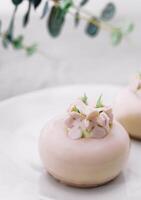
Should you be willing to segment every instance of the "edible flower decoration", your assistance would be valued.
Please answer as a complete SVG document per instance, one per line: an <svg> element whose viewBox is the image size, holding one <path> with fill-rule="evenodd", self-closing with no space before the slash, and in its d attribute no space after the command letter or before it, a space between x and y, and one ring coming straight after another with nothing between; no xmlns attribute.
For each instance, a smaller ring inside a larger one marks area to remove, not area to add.
<svg viewBox="0 0 141 200"><path fill-rule="evenodd" d="M65 122L67 129L67 133L70 138L76 140L76 139L85 138L102 138L109 134L112 126L113 121L113 117L112 108L109 106L104 106L102 100L102 96L99 97L95 106L92 106L88 104L88 99L86 95L84 95L84 96L76 100L76 102L71 105L68 110L68 114L65 120Z"/></svg>
<svg viewBox="0 0 141 200"><path fill-rule="evenodd" d="M133 92L137 92L141 91L141 73L138 73L137 75L132 82L130 87Z"/></svg>

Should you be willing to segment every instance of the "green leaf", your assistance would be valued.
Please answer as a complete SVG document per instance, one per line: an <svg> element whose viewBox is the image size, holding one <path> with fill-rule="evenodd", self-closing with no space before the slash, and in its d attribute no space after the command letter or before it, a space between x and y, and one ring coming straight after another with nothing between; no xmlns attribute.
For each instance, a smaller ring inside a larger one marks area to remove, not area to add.
<svg viewBox="0 0 141 200"><path fill-rule="evenodd" d="M60 33L62 29L65 19L65 14L63 9L59 6L53 6L50 13L47 23L47 25L49 32L51 36L55 37L59 36Z"/></svg>
<svg viewBox="0 0 141 200"><path fill-rule="evenodd" d="M16 6L13 12L13 14L9 25L8 29L6 33L6 38L11 42L13 39L14 29L15 15L17 10L17 6Z"/></svg>
<svg viewBox="0 0 141 200"><path fill-rule="evenodd" d="M37 50L37 44L34 44L26 48L26 52L28 56L30 56L34 54Z"/></svg>
<svg viewBox="0 0 141 200"><path fill-rule="evenodd" d="M33 5L34 5L35 10L40 4L42 0L31 0Z"/></svg>
<svg viewBox="0 0 141 200"><path fill-rule="evenodd" d="M27 25L29 21L31 8L31 2L29 0L28 9L23 19L23 25L24 27L27 26Z"/></svg>
<svg viewBox="0 0 141 200"><path fill-rule="evenodd" d="M13 40L14 26L14 18L12 18L10 23L9 26L8 30L7 31L6 36L9 41L12 41Z"/></svg>
<svg viewBox="0 0 141 200"><path fill-rule="evenodd" d="M98 99L96 104L96 108L99 108L104 107L102 100L102 95L100 95L100 97Z"/></svg>
<svg viewBox="0 0 141 200"><path fill-rule="evenodd" d="M16 6L17 6L22 3L23 0L12 0L13 4Z"/></svg>
<svg viewBox="0 0 141 200"><path fill-rule="evenodd" d="M123 36L121 30L120 29L118 30L113 30L111 36L112 44L116 46L117 45L122 41Z"/></svg>
<svg viewBox="0 0 141 200"><path fill-rule="evenodd" d="M91 132L87 130L82 130L82 137L87 138L89 138L91 136Z"/></svg>
<svg viewBox="0 0 141 200"><path fill-rule="evenodd" d="M124 26L123 30L124 34L128 34L132 32L133 32L134 28L134 24L132 23L128 23Z"/></svg>
<svg viewBox="0 0 141 200"><path fill-rule="evenodd" d="M4 48L8 48L9 42L7 39L8 38L3 38L2 43L2 44Z"/></svg>
<svg viewBox="0 0 141 200"><path fill-rule="evenodd" d="M101 14L101 17L100 17L103 21L107 21L113 18L116 12L116 8L114 4L112 3L108 3L104 9Z"/></svg>
<svg viewBox="0 0 141 200"><path fill-rule="evenodd" d="M43 19L46 15L49 9L48 1L46 1L43 9L42 16L41 14L41 19Z"/></svg>
<svg viewBox="0 0 141 200"><path fill-rule="evenodd" d="M73 112L77 112L80 113L79 109L74 105L71 111Z"/></svg>
<svg viewBox="0 0 141 200"><path fill-rule="evenodd" d="M65 0L61 2L60 6L63 10L65 15L68 11L69 9L73 4L73 1L71 0Z"/></svg>
<svg viewBox="0 0 141 200"><path fill-rule="evenodd" d="M78 10L75 14L74 19L74 23L76 27L79 25L80 21L80 16Z"/></svg>
<svg viewBox="0 0 141 200"><path fill-rule="evenodd" d="M81 99L83 102L84 103L87 105L88 105L88 98L85 93L84 96L81 97Z"/></svg>
<svg viewBox="0 0 141 200"><path fill-rule="evenodd" d="M81 7L85 5L90 1L88 0L81 0L80 5L79 3L80 7Z"/></svg>
<svg viewBox="0 0 141 200"><path fill-rule="evenodd" d="M90 36L92 37L96 37L100 30L100 27L97 25L100 23L98 19L94 17L93 17L89 20L91 21L87 24L85 32Z"/></svg>
<svg viewBox="0 0 141 200"><path fill-rule="evenodd" d="M22 49L23 47L23 36L21 35L19 36L13 40L12 44L15 49Z"/></svg>

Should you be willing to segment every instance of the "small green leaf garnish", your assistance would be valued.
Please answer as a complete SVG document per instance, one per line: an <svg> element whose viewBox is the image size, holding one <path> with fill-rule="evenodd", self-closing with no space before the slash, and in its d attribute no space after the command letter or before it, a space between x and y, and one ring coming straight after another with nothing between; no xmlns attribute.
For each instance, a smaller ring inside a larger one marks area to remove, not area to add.
<svg viewBox="0 0 141 200"><path fill-rule="evenodd" d="M83 102L84 103L87 105L88 105L88 98L84 92L84 96L81 97L81 99Z"/></svg>
<svg viewBox="0 0 141 200"><path fill-rule="evenodd" d="M98 99L96 104L96 108L99 108L104 107L102 100L102 95L100 95L100 97Z"/></svg>
<svg viewBox="0 0 141 200"><path fill-rule="evenodd" d="M91 136L91 132L87 130L82 130L82 137L85 138L89 138Z"/></svg>
<svg viewBox="0 0 141 200"><path fill-rule="evenodd" d="M79 109L74 105L71 111L73 112L77 112L80 113Z"/></svg>

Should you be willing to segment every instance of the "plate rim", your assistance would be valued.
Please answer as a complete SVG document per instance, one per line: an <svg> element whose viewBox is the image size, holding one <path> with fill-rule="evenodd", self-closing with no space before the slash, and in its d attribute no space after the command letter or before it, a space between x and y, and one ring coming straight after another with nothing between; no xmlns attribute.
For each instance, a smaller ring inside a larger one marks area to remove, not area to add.
<svg viewBox="0 0 141 200"><path fill-rule="evenodd" d="M38 89L40 90L35 90L28 92L20 94L18 94L14 96L10 97L6 99L1 100L0 103L0 108L4 106L8 105L8 104L13 102L13 103L24 98L28 98L32 96L41 95L43 93L45 93L49 91L59 89L59 90L69 88L76 87L74 88L78 87L76 88L83 87L97 87L97 88L99 87L104 88L109 87L118 89L122 89L123 87L122 85L118 84L102 84L104 83L100 84L98 83L96 84L76 84L60 85L46 88Z"/></svg>

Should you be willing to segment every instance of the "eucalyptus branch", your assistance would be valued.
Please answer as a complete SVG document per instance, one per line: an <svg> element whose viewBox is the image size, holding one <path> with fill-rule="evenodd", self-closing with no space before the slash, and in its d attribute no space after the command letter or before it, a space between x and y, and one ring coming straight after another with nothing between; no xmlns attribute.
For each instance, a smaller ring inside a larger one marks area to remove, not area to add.
<svg viewBox="0 0 141 200"><path fill-rule="evenodd" d="M80 11L82 15L79 16L79 18L84 20L89 23L93 23L92 24L100 27L106 31L112 31L115 27L108 23L103 21L104 20L99 19L99 21L89 19L93 16L93 15L94 14L89 11L83 8L82 7L81 11ZM73 4L73 8L75 12L79 10L79 7Z"/></svg>
<svg viewBox="0 0 141 200"><path fill-rule="evenodd" d="M114 4L112 3L108 3L103 9L100 14L100 17L95 16L94 14L84 8L86 4L90 1L88 0L80 0L80 3L77 5L74 4L73 0L46 0L41 17L41 19L45 18L47 15L47 28L49 33L52 37L56 37L60 35L61 32L66 20L66 16L68 13L72 15L74 17L74 21L76 28L81 20L85 20L86 22L85 33L89 36L94 38L95 37L99 34L100 30L104 30L109 32L111 37L112 44L115 45L119 44L125 36L126 36L133 31L134 27L133 23L129 23L123 30L121 27L116 27L116 25L113 25L109 23L109 19L110 20L114 17L116 12L116 8ZM0 20L0 36L2 40L2 44L6 49L10 43L14 49L22 49L26 51L28 55L32 55L34 53L38 50L36 44L29 45L25 45L24 42L24 36L20 35L16 37L14 35L14 27L16 12L20 4L22 4L24 0L11 0L15 7L7 31L2 32L1 30L2 24ZM30 20L30 14L32 5L35 9L41 4L42 0L28 0L28 5L27 10L23 18L23 27L27 26ZM48 5L49 1L53 1L53 5L51 7Z"/></svg>

